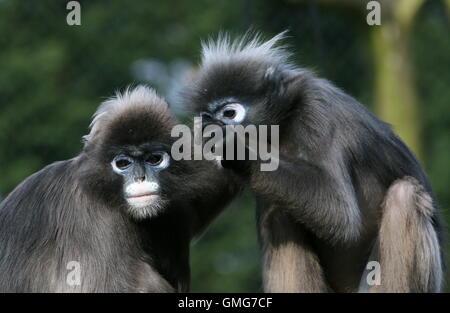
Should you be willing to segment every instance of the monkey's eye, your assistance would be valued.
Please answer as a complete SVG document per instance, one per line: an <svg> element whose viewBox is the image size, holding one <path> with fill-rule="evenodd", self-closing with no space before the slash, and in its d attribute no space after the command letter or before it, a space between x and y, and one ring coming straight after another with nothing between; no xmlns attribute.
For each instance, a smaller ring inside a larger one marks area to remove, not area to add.
<svg viewBox="0 0 450 313"><path fill-rule="evenodd" d="M146 162L152 165L158 165L162 162L163 158L162 154L158 152L156 153L152 153L146 160Z"/></svg>
<svg viewBox="0 0 450 313"><path fill-rule="evenodd" d="M129 160L125 159L119 159L121 160L116 160L116 166L120 169L126 169L130 164L131 166L131 162Z"/></svg>
<svg viewBox="0 0 450 313"><path fill-rule="evenodd" d="M169 155L165 152L153 152L147 157L146 162L153 167L155 167L161 169L166 168L169 164Z"/></svg>
<svg viewBox="0 0 450 313"><path fill-rule="evenodd" d="M235 123L239 123L243 121L245 117L246 113L246 110L244 106L238 103L230 103L226 105L225 105L221 111L221 115L224 117L222 118L233 121Z"/></svg>
<svg viewBox="0 0 450 313"><path fill-rule="evenodd" d="M120 172L125 170L131 166L133 162L134 161L130 158L125 156L116 156L112 162L113 169L117 172Z"/></svg>
<svg viewBox="0 0 450 313"><path fill-rule="evenodd" d="M230 119L231 119L235 117L237 113L236 112L234 109L226 109L225 111L224 109L223 116Z"/></svg>

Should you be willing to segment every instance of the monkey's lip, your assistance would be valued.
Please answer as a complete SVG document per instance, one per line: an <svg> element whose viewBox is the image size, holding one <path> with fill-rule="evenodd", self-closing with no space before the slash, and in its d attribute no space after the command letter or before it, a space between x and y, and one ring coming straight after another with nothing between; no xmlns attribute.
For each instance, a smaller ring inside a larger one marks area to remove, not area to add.
<svg viewBox="0 0 450 313"><path fill-rule="evenodd" d="M135 195L126 197L127 201L136 202L147 202L158 196L159 195L151 193L147 193L145 194Z"/></svg>

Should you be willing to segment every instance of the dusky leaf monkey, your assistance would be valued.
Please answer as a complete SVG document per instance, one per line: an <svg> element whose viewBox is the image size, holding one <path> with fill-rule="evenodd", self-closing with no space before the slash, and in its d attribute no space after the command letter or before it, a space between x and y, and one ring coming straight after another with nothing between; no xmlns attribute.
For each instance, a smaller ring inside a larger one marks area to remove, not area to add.
<svg viewBox="0 0 450 313"><path fill-rule="evenodd" d="M259 234L262 249L264 290L268 292L352 292L359 291L382 292L436 292L441 290L443 276L442 231L438 208L428 180L415 156L387 124L377 118L356 100L329 82L291 63L289 51L276 44L284 37L282 33L264 43L259 36L246 35L232 42L227 34L203 43L202 58L197 77L188 84L184 93L186 105L202 116L204 125L214 124L224 128L229 125L279 125L279 167L274 171L260 171L260 160L244 162L223 158L222 165L238 174L251 188L257 199L257 214ZM364 270L369 261L379 261L381 273L381 285L367 285Z"/></svg>
<svg viewBox="0 0 450 313"><path fill-rule="evenodd" d="M84 148L79 155L69 160L54 163L24 180L0 205L0 292L161 292L188 291L190 278L189 259L189 243L222 209L239 189L233 182L212 162L173 161L170 152L171 144L176 138L171 138L171 129L178 122L171 114L165 101L158 97L152 89L142 86L138 86L114 97L101 104L94 116L89 135L85 136Z"/></svg>

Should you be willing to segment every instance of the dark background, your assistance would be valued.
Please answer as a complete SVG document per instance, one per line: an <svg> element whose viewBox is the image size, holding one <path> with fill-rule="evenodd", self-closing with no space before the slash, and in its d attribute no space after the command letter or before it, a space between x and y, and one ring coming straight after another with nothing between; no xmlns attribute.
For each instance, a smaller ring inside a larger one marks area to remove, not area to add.
<svg viewBox="0 0 450 313"><path fill-rule="evenodd" d="M49 163L76 155L81 149L81 137L87 133L91 115L102 100L131 83L148 83L168 99L177 113L183 118L178 106L177 91L181 81L199 62L200 41L224 30L238 36L250 28L260 31L268 38L285 29L289 29L289 37L285 42L295 54L296 62L331 80L376 112L382 119L389 121L419 156L432 182L444 215L449 221L450 151L450 72L449 1L427 0L383 0L382 26L368 26L366 22L366 1L352 0L304 0L232 1L228 0L166 1L93 1L81 1L81 26L68 26L66 22L66 1L45 0L37 1L0 0L0 199L8 194L20 181ZM211 226L209 230L192 248L193 291L214 292L261 292L259 253L257 245L253 199L247 194L238 200ZM415 11L410 20L400 13Z"/></svg>

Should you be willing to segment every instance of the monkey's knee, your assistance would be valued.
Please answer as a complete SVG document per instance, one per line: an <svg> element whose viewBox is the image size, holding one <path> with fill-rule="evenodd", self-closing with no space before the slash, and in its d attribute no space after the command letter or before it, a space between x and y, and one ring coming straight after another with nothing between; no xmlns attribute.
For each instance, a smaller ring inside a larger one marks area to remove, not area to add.
<svg viewBox="0 0 450 313"><path fill-rule="evenodd" d="M415 178L408 176L395 181L390 187L386 195L384 205L384 214L388 210L394 209L394 213L397 208L404 210L398 213L411 215L416 212L420 217L428 220L431 219L435 212L433 205L431 196L427 193L422 185Z"/></svg>
<svg viewBox="0 0 450 313"><path fill-rule="evenodd" d="M373 291L397 292L436 292L440 290L442 278L442 269L440 245L437 232L433 224L433 217L436 212L431 197L417 180L411 177L405 177L394 182L387 192L383 206L383 214L379 234L379 256L381 267L381 285L373 287Z"/></svg>

